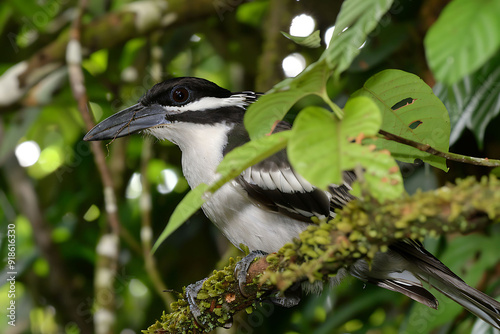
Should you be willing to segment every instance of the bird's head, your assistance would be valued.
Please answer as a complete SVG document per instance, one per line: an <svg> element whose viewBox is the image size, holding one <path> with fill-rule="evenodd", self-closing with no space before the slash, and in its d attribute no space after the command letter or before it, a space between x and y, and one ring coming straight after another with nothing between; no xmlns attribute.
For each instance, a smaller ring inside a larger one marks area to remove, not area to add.
<svg viewBox="0 0 500 334"><path fill-rule="evenodd" d="M161 139L176 141L176 132L185 128L218 125L231 126L235 124L241 124L246 107L257 99L258 94L251 92L233 93L207 80L193 77L183 77L167 80L155 85L134 105L111 116L98 124L85 135L84 140L88 141L113 139L141 131L151 133Z"/></svg>

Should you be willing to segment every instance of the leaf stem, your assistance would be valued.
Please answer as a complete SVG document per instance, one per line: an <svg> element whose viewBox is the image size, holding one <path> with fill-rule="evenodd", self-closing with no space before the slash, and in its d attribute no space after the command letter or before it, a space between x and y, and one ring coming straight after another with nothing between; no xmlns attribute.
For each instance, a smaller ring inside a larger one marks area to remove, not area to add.
<svg viewBox="0 0 500 334"><path fill-rule="evenodd" d="M409 139L404 138L394 134L388 132L384 130L379 130L379 134L383 136L388 140L392 140L399 143L413 147L421 151L437 156L442 157L448 160L471 164L474 165L489 167L500 167L500 160L493 159L472 157L454 153L448 152L443 152L438 150L434 148L428 144L419 143Z"/></svg>
<svg viewBox="0 0 500 334"><path fill-rule="evenodd" d="M342 120L344 115L344 114L343 110L330 99L326 92L326 90L325 88L320 96L328 105L332 110L339 120Z"/></svg>

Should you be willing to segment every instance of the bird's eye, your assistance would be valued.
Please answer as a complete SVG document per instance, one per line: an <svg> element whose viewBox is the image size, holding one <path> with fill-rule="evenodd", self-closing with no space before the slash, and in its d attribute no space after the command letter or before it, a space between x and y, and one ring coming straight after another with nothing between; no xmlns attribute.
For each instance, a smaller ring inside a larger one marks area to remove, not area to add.
<svg viewBox="0 0 500 334"><path fill-rule="evenodd" d="M186 88L182 87L178 87L173 89L171 94L172 96L172 100L177 103L181 103L186 102L189 97L189 92Z"/></svg>

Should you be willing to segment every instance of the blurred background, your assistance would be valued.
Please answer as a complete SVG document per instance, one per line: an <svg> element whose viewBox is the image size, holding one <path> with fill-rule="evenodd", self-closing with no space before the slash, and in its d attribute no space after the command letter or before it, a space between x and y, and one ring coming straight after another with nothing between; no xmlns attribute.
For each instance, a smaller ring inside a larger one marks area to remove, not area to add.
<svg viewBox="0 0 500 334"><path fill-rule="evenodd" d="M175 145L138 135L118 139L110 143L98 143L101 152L81 140L88 129L69 84L66 48L73 24L80 16L81 4L74 0L5 0L0 3L0 207L0 258L3 264L0 276L0 333L137 333L154 323L177 295L163 290L182 292L182 287L195 282L227 263L229 257L241 255L200 212L194 216L170 237L152 257L148 252L173 210L189 189L180 169L180 153ZM318 58L329 42L342 1L270 0L175 0L165 1L90 0L81 16L82 68L93 121L97 122L136 102L153 84L174 76L201 76L233 91L252 90L264 92L286 77L293 77ZM452 122L451 152L499 159L500 59L498 52L481 67L452 85L437 82L427 63L423 39L450 0L401 0L396 2L364 44L359 55L337 85L328 85L329 95L340 105L372 75L386 68L402 69L420 76L447 105ZM286 310L266 303L251 314L239 314L232 329L220 333L468 333L477 320L452 302L441 298L439 311L428 309L400 295L350 279L318 296L308 296L298 307ZM426 247L469 283L494 296L500 295L499 228L494 226L480 234L427 240ZM490 169L450 163L447 175L418 162L401 166L408 192L432 189L458 177L489 174ZM283 36L280 30L295 36L306 36L319 29L322 47L311 49L299 46ZM15 326L9 325L9 304L15 300ZM15 255L9 248L8 230L15 230ZM489 37L500 39L499 32L485 30ZM300 101L290 114L300 110L300 105L314 101ZM116 204L109 200L114 192Z"/></svg>

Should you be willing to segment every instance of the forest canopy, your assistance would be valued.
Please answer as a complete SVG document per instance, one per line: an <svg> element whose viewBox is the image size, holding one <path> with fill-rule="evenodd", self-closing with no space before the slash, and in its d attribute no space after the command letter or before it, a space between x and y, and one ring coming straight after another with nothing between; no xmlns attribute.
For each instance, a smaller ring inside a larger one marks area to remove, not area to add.
<svg viewBox="0 0 500 334"><path fill-rule="evenodd" d="M183 288L231 265L244 254L228 242L199 209L205 197L249 166L286 147L292 165L319 189L339 181L343 170L359 170L365 177L352 190L365 200L363 209L386 218L389 203L409 202L401 217L424 224L414 228L386 219L388 234L364 239L357 247L373 247L355 256L368 256L404 234L424 241L426 248L468 283L494 298L500 295L499 252L498 200L499 150L500 74L500 2L485 0L350 0L340 1L234 0L82 1L68 0L0 2L0 160L0 255L3 264L0 279L0 304L6 315L0 322L1 333L136 333L162 321L162 314L182 307ZM181 171L181 152L174 144L144 135L127 136L106 143L82 141L84 136L97 122L136 103L151 86L166 79L185 76L202 77L234 92L250 90L266 94L246 112L245 125L253 142L230 156L220 167L220 181L191 191ZM440 308L434 311L403 296L354 280L348 280L317 295L304 296L299 306L289 309L256 300L234 315L229 333L472 333L493 333L491 329L455 303L436 293ZM355 208L340 213L341 228L350 231L362 225L362 219L346 224ZM278 119L294 123L290 132L269 136ZM291 278L267 273L263 277L286 280ZM331 274L346 263L339 262L329 268ZM435 196L448 200L445 210ZM452 196L443 194L443 189L451 189ZM311 274L307 279L324 279Z"/></svg>

